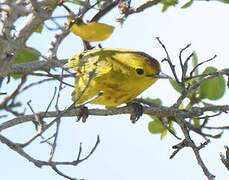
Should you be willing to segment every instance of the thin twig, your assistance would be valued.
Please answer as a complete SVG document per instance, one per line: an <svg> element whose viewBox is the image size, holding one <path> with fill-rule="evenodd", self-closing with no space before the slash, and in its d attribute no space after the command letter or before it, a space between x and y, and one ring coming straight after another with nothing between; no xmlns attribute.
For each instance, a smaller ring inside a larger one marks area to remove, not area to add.
<svg viewBox="0 0 229 180"><path fill-rule="evenodd" d="M43 122L42 124L44 118L48 112L49 109L55 97L56 93L56 88L55 88L53 97L52 98L47 108L46 109L46 110L43 115L44 116L38 116L40 115L36 114L35 118L39 119L37 121L37 123L38 121L41 126L40 130L37 133L24 143L22 144L18 144L21 146L19 147L24 147L28 145L32 142L38 137L47 129L51 126L46 125L45 126Z"/></svg>
<svg viewBox="0 0 229 180"><path fill-rule="evenodd" d="M41 130L25 143L24 144L20 144L21 147L24 147L33 141L38 137L41 135L50 127L63 116L63 114L67 113L68 112L73 109L75 109L75 102L79 101L78 100L83 94L88 87L90 83L90 82L95 74L95 70L94 70L90 73L89 74L89 78L87 83L85 87L73 104L70 106L65 110L60 112L59 110L58 112L55 117L56 117L55 119L48 124L43 127L42 130ZM45 112L41 115L38 117L42 117L39 119L43 120L43 118L45 118L52 103L56 94L56 87L54 93L54 94Z"/></svg>
<svg viewBox="0 0 229 180"><path fill-rule="evenodd" d="M89 154L85 157L81 159L80 158L80 152L79 150L79 155L77 156L77 160L80 162L87 160L94 152L99 144L100 143L100 139L99 135L97 135L97 139L95 144L93 148L91 150Z"/></svg>
<svg viewBox="0 0 229 180"><path fill-rule="evenodd" d="M59 170L58 169L56 166L51 166L54 171L61 176L67 179L72 180L81 180L79 179L73 178L65 174ZM82 180L83 180L83 179L82 178Z"/></svg>
<svg viewBox="0 0 229 180"><path fill-rule="evenodd" d="M179 57L180 66L182 71L181 82L182 94L186 91L185 81L186 77L186 75L188 68L188 63L189 59L194 55L192 54L188 57L184 63L182 61L182 53L192 45L190 44L188 44L188 45L180 50Z"/></svg>
<svg viewBox="0 0 229 180"><path fill-rule="evenodd" d="M165 46L161 41L159 37L156 37L156 39L157 39L159 43L162 47L164 50L166 54L167 58L161 61L167 61L170 67L170 68L172 71L174 77L177 82L177 83L181 83L180 82L177 76L175 69L175 65L173 65L168 52Z"/></svg>
<svg viewBox="0 0 229 180"><path fill-rule="evenodd" d="M64 39L69 33L69 31L66 26L65 28L59 29L56 33L51 42L49 48L48 47L47 57L49 60L56 59L56 54L59 46Z"/></svg>
<svg viewBox="0 0 229 180"><path fill-rule="evenodd" d="M58 118L56 122L56 130L55 134L54 139L50 153L49 160L47 161L52 161L55 151L57 143L57 139L59 134L60 124L61 120L60 122L60 118ZM59 104L60 93L62 89L63 76L62 77L61 75L60 81L60 82L57 95L56 103L55 108L58 111L56 112L60 112L59 107L58 103ZM64 71L63 72L63 68L61 74L62 76Z"/></svg>
<svg viewBox="0 0 229 180"><path fill-rule="evenodd" d="M213 56L213 57L196 65L190 73L190 77L193 77L193 74L197 68L203 64L213 60L218 56L216 55Z"/></svg>
<svg viewBox="0 0 229 180"><path fill-rule="evenodd" d="M160 0L150 0L148 1L136 8L131 8L128 15L141 12L148 8L149 8L159 3L160 2L162 1Z"/></svg>
<svg viewBox="0 0 229 180"><path fill-rule="evenodd" d="M24 92L24 91L29 89L30 88L34 86L39 85L45 82L48 82L55 79L51 78L47 78L49 79L45 79L35 82L31 83L28 85L24 87L20 90L20 93Z"/></svg>
<svg viewBox="0 0 229 180"><path fill-rule="evenodd" d="M35 120L32 122L36 125L35 126L36 131L38 128L38 124L41 128L43 124L40 120L40 119L35 112L32 107L30 103L31 103L31 100L27 102L27 104L32 112L34 116Z"/></svg>
<svg viewBox="0 0 229 180"><path fill-rule="evenodd" d="M213 71L210 75L203 78L191 85L189 89L181 94L181 95L177 100L177 102L172 106L176 107L180 107L179 106L187 96L188 94L192 93L192 91L196 90L201 84L208 80L223 74L228 75L229 73L229 69L222 69L224 70L214 72Z"/></svg>
<svg viewBox="0 0 229 180"><path fill-rule="evenodd" d="M187 128L185 122L184 124L183 119L177 118L176 117L176 121L179 125L185 137L186 143L187 141L187 146L191 147L194 153L199 165L202 169L206 177L210 180L214 180L215 176L209 172L209 171L203 161L199 153L199 149L195 144L191 138L189 134L189 132Z"/></svg>
<svg viewBox="0 0 229 180"><path fill-rule="evenodd" d="M161 123L173 136L179 140L181 140L181 138L179 138L171 128L167 126L168 125L164 122L163 118L159 117L158 118Z"/></svg>
<svg viewBox="0 0 229 180"><path fill-rule="evenodd" d="M3 109L15 115L15 116L19 116L23 114L25 113L20 113L13 110L12 108L16 107L21 105L20 101L19 103L15 103L15 100L16 98L19 94L20 90L25 83L26 81L26 76L22 76L21 81L18 85L16 89L8 96L4 98L5 99L1 102L0 107L0 109Z"/></svg>
<svg viewBox="0 0 229 180"><path fill-rule="evenodd" d="M45 115L40 118L43 119L46 115L46 114L51 106L53 101L54 101L55 96L56 96L57 89L56 86L54 89L54 93L52 98L46 109L45 113L43 114Z"/></svg>
<svg viewBox="0 0 229 180"><path fill-rule="evenodd" d="M171 160L182 148L187 147L188 147L188 144L186 139L183 140L183 141L173 146L172 148L175 149L175 150L170 157Z"/></svg>
<svg viewBox="0 0 229 180"><path fill-rule="evenodd" d="M225 152L226 156L226 157L221 153L220 152L220 157L222 162L229 172L229 150L228 146L224 146L226 150L226 154Z"/></svg>
<svg viewBox="0 0 229 180"><path fill-rule="evenodd" d="M94 16L93 17L90 21L90 22L94 22L95 21L96 22L102 17L116 6L117 6L117 5L119 1L120 0L116 0L112 2L111 3L101 10Z"/></svg>
<svg viewBox="0 0 229 180"><path fill-rule="evenodd" d="M58 170L57 167L59 165L71 165L75 166L82 162L86 160L93 154L99 143L100 142L99 137L100 136L97 136L97 140L94 146L90 152L86 157L82 159L78 159L74 161L70 162L63 162L53 161L47 162L49 161L43 161L35 159L23 150L23 148L17 144L11 141L7 138L0 134L0 142L7 145L8 147L19 154L23 157L30 161L31 162L36 166L40 168L43 166L50 166L51 168L55 168L55 171L60 175L64 177L68 176ZM71 180L76 179L74 180L78 180L80 179L72 178Z"/></svg>
<svg viewBox="0 0 229 180"><path fill-rule="evenodd" d="M52 143L48 141L54 138L56 134L55 132L53 135L48 137L48 138L45 139L44 137L43 139L43 136L40 137L44 140L42 140L40 141L41 145L42 143L46 143L51 146L52 146Z"/></svg>
<svg viewBox="0 0 229 180"><path fill-rule="evenodd" d="M182 78L185 83L186 80L186 75L188 68L188 64L189 60L193 57L194 53L192 52L186 59L184 63L184 67L183 65L184 71L184 77Z"/></svg>
<svg viewBox="0 0 229 180"><path fill-rule="evenodd" d="M198 148L199 150L203 148L210 143L210 140L208 138L203 144L202 142Z"/></svg>
<svg viewBox="0 0 229 180"><path fill-rule="evenodd" d="M182 76L184 76L184 78L187 71L187 62L186 64L186 68L184 65L182 61L182 54L185 50L191 46L191 44L188 44L188 45L180 50L179 56L179 60L182 72Z"/></svg>
<svg viewBox="0 0 229 180"><path fill-rule="evenodd" d="M207 140L207 137L214 138L220 138L222 136L223 132L221 132L215 135L210 134L206 133L203 132L203 128L206 128L201 126L199 127L197 127L185 121L186 125L189 129L189 130L194 132L200 135L205 139Z"/></svg>

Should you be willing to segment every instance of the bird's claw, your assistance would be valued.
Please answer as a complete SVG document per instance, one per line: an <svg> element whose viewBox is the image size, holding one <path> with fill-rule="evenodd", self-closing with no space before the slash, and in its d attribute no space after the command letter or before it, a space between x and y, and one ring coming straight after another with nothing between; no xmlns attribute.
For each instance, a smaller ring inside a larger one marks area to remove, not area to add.
<svg viewBox="0 0 229 180"><path fill-rule="evenodd" d="M87 118L88 118L88 108L84 106L80 106L79 109L80 107L80 112L78 116L77 121L78 123L82 118L82 122L85 123Z"/></svg>
<svg viewBox="0 0 229 180"><path fill-rule="evenodd" d="M141 104L134 102L129 103L127 104L132 107L131 110L132 112L130 114L130 119L132 123L134 123L142 116L143 112L143 108Z"/></svg>

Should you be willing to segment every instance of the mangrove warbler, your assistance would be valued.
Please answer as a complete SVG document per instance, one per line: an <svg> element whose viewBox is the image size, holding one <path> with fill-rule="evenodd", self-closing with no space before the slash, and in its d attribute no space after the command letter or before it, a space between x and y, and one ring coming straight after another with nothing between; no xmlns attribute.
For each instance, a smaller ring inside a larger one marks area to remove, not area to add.
<svg viewBox="0 0 229 180"><path fill-rule="evenodd" d="M112 33L114 29L114 27L106 24L95 22L84 23L80 16L76 18L73 12L65 6L64 6L67 10L69 14L69 17L67 18L67 22L69 26L70 31L79 36L84 40L86 41L93 42L98 41L102 41L108 38Z"/></svg>
<svg viewBox="0 0 229 180"><path fill-rule="evenodd" d="M102 49L92 50L86 51L75 55L71 57L66 65L75 71L77 76L75 80L75 89L72 94L73 101L76 101L76 104L80 104L94 97L97 97L90 102L92 104L100 104L104 105L108 108L115 107L123 103L127 103L131 101L143 91L151 85L158 79L152 76L160 74L160 66L157 60L147 54L143 52L128 49L112 48L100 48ZM103 94L100 96L96 96L102 92Z"/></svg>

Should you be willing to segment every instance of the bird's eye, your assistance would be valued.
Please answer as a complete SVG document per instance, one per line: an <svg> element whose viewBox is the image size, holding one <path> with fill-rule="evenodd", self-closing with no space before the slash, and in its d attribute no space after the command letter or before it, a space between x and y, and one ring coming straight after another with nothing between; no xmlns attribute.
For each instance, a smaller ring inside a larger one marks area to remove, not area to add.
<svg viewBox="0 0 229 180"><path fill-rule="evenodd" d="M137 74L141 75L145 72L144 71L143 69L138 69L140 68L136 69Z"/></svg>
<svg viewBox="0 0 229 180"><path fill-rule="evenodd" d="M83 55L81 54L79 54L79 59L83 59Z"/></svg>

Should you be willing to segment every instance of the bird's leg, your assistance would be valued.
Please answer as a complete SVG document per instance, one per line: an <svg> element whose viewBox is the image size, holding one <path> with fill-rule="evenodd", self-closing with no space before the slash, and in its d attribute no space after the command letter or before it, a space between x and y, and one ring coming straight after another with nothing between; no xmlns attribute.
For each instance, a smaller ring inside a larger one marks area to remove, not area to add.
<svg viewBox="0 0 229 180"><path fill-rule="evenodd" d="M134 102L130 102L126 104L131 107L130 119L132 123L134 123L142 116L143 112L143 108L141 104Z"/></svg>
<svg viewBox="0 0 229 180"><path fill-rule="evenodd" d="M85 123L87 118L88 118L88 108L86 106L82 105L83 106L76 107L80 109L80 112L77 118L77 122L81 120L82 118L82 122Z"/></svg>

